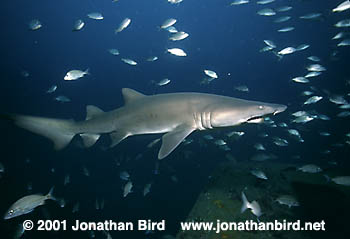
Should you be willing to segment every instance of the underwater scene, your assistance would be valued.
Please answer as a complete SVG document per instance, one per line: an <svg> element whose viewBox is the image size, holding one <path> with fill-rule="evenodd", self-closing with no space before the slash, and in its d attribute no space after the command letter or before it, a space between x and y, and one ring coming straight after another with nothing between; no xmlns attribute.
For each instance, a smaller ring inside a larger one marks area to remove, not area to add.
<svg viewBox="0 0 350 239"><path fill-rule="evenodd" d="M94 0L26 1L2 1L1 74L0 101L1 156L0 161L0 239L34 238L67 239L73 238L184 239L270 239L348 238L350 207L350 66L350 0Z"/></svg>

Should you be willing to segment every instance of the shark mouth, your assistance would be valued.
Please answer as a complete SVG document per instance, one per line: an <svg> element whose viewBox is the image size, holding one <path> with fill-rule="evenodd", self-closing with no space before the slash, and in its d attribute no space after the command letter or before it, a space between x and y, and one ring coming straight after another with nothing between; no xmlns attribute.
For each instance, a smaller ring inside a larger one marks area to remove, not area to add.
<svg viewBox="0 0 350 239"><path fill-rule="evenodd" d="M249 123L262 123L264 121L264 117L260 116L257 116L249 118L246 122Z"/></svg>

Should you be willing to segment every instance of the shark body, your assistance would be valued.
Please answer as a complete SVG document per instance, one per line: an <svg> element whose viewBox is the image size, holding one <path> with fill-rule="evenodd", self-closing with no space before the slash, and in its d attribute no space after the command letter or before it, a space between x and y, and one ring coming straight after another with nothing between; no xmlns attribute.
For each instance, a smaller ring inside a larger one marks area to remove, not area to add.
<svg viewBox="0 0 350 239"><path fill-rule="evenodd" d="M221 127L233 126L248 122L256 121L267 115L283 112L287 107L283 105L244 100L231 97L210 94L196 93L178 93L162 94L147 96L132 89L124 88L122 92L125 102L124 106L108 112L104 112L95 106L87 105L87 115L85 121L77 122L70 120L66 120L31 116L13 115L9 116L18 126L48 138L53 141L55 149L61 149L68 145L72 139L77 133L81 136L86 147L92 146L99 138L101 134L110 134L112 143L111 147L115 146L124 139L133 135L166 133L162 136L162 145L157 156L160 160L168 155L190 134L196 130L204 130Z"/></svg>

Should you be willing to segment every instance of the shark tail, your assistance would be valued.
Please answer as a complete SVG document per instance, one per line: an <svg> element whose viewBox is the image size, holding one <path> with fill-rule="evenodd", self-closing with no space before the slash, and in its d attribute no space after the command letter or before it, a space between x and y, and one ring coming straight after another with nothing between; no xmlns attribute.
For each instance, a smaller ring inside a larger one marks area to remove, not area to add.
<svg viewBox="0 0 350 239"><path fill-rule="evenodd" d="M0 115L0 118L5 119L11 120L18 126L34 133L45 137L53 141L55 150L59 150L62 149L68 145L75 135L76 123L72 120L66 120L50 118L38 117L33 116L13 115Z"/></svg>

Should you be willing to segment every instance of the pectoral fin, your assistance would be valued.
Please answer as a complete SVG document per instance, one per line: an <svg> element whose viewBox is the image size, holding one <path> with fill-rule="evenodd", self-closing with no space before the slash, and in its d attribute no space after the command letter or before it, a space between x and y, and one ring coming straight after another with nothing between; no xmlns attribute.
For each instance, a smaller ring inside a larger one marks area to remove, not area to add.
<svg viewBox="0 0 350 239"><path fill-rule="evenodd" d="M194 131L194 128L186 125L184 125L178 127L174 130L163 135L162 140L162 145L159 152L158 157L158 159L162 159L170 154L186 137Z"/></svg>

